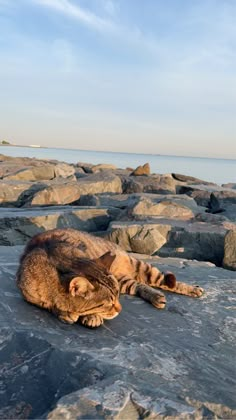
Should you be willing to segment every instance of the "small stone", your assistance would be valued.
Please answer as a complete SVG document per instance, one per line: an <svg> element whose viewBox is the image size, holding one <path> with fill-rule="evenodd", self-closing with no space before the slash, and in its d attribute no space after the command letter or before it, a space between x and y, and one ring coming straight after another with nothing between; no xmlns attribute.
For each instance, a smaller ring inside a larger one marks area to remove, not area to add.
<svg viewBox="0 0 236 420"><path fill-rule="evenodd" d="M130 175L133 176L148 175L146 176L150 175L150 167L149 163L145 163L144 165L141 165L136 168Z"/></svg>

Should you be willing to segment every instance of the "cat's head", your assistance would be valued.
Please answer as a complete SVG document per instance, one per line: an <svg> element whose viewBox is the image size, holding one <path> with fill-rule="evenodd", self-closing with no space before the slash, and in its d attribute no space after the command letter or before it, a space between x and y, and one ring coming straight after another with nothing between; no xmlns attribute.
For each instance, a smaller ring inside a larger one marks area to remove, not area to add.
<svg viewBox="0 0 236 420"><path fill-rule="evenodd" d="M80 316L96 314L101 316L104 319L111 319L116 317L120 312L122 308L119 302L119 284L116 278L111 274L109 270L112 263L115 258L116 257L109 252L95 260L83 259L79 260L76 270L76 275L68 282L68 291L70 295L70 300L73 307L73 311L77 311Z"/></svg>

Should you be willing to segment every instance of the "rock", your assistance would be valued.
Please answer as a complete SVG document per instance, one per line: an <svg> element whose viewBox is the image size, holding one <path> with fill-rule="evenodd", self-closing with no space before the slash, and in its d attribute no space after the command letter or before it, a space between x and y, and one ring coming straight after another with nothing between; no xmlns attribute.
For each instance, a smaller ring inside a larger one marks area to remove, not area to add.
<svg viewBox="0 0 236 420"><path fill-rule="evenodd" d="M110 206L122 209L124 209L132 207L139 201L141 197L146 196L146 194L109 194L103 193L105 194L101 194L93 195L95 194L82 195L78 201L77 204L83 206ZM150 197L149 193L147 196Z"/></svg>
<svg viewBox="0 0 236 420"><path fill-rule="evenodd" d="M190 419L215 418L232 419L236 417L235 386L235 337L234 296L235 274L231 271L192 261L145 257L153 264L157 265L162 271L173 270L179 279L205 288L206 292L203 298L196 299L168 293L166 310L159 310L137 297L121 296L123 309L117 318L105 322L104 326L92 331L79 325L67 325L62 323L50 313L25 302L15 284L15 274L22 247L0 247L0 292L2 297L0 308L0 329L1 345L0 349L1 373L0 418L99 419L181 418Z"/></svg>
<svg viewBox="0 0 236 420"><path fill-rule="evenodd" d="M152 230L158 231L164 238L163 243L155 253L162 257L176 257L192 259L196 259L200 261L209 261L219 266L222 265L224 254L224 239L227 232L236 228L236 226L228 222L204 223L193 220L187 220L167 219L161 218L147 221L125 222L119 222L115 221L111 223L105 236L110 240L120 245L124 250L142 253L142 250L137 251L132 246L132 237L137 238L141 233L141 236L144 228L146 232ZM143 249L145 250L145 244Z"/></svg>
<svg viewBox="0 0 236 420"><path fill-rule="evenodd" d="M121 177L123 189L123 193L128 194L145 192L145 193L168 194L176 194L176 183L172 177L173 176L166 174L168 175L161 175L141 176L135 177L125 176Z"/></svg>
<svg viewBox="0 0 236 420"><path fill-rule="evenodd" d="M215 214L220 213L224 211L224 209L222 209L219 201L213 192L212 194L211 192L210 196L209 205L208 203L209 209L208 211L213 214Z"/></svg>
<svg viewBox="0 0 236 420"><path fill-rule="evenodd" d="M94 194L98 194L110 192L111 193L118 193L118 194L122 192L122 186L121 181L119 177L111 173L106 171L107 172L99 172L95 174L89 175L87 177L79 179L78 182L79 190L81 195Z"/></svg>
<svg viewBox="0 0 236 420"><path fill-rule="evenodd" d="M195 216L194 212L188 207L170 200L164 200L157 203L153 203L153 201L149 199L143 198L133 207L131 215L138 217L137 216L144 218L147 216L155 216L167 218L186 219L190 219Z"/></svg>
<svg viewBox="0 0 236 420"><path fill-rule="evenodd" d="M224 253L223 266L228 269L236 271L236 228L235 226L235 230L228 231L226 235L225 234L224 249Z"/></svg>
<svg viewBox="0 0 236 420"><path fill-rule="evenodd" d="M185 218L187 216L191 217L207 210L197 205L194 199L186 195L176 195L168 194L168 201L165 194L133 193L135 194L115 194L83 195L76 204L80 205L91 206L99 205L100 206L110 206L119 208L127 211L128 215L127 217L136 219L145 218L148 216L158 216L163 215L159 206L161 202L169 215L168 217L181 217ZM224 220L228 220L225 217Z"/></svg>
<svg viewBox="0 0 236 420"><path fill-rule="evenodd" d="M23 206L26 207L44 205L42 206L49 205L62 205L69 204L74 202L80 198L80 190L77 182L65 183L46 186L42 189L29 196Z"/></svg>
<svg viewBox="0 0 236 420"><path fill-rule="evenodd" d="M236 194L235 190L225 189L222 187L217 186L195 185L189 185L187 186L177 187L178 194L186 194L194 198L198 205L202 206L209 207L210 200L212 195L214 196L214 200L218 200L218 205L222 208L230 204L236 204Z"/></svg>
<svg viewBox="0 0 236 420"><path fill-rule="evenodd" d="M89 195L83 195L79 198L80 199L73 204L75 204L79 206L99 206L103 204L100 204L100 199L99 195L91 194L87 194ZM112 202L110 205L112 206Z"/></svg>
<svg viewBox="0 0 236 420"><path fill-rule="evenodd" d="M194 177L187 175L172 173L173 178L176 180L187 183L188 184L195 184L200 185L198 184L207 185L217 185L211 182L208 182Z"/></svg>
<svg viewBox="0 0 236 420"><path fill-rule="evenodd" d="M149 163L144 163L146 164L137 167L130 175L131 176L142 176L144 175L149 176L150 174L150 167Z"/></svg>
<svg viewBox="0 0 236 420"><path fill-rule="evenodd" d="M112 208L88 208L68 207L64 206L58 207L46 207L42 209L38 208L30 209L8 209L0 208L0 244L9 245L18 245L26 243L32 236L38 233L49 229L70 227L73 228L93 232L106 230L110 222L119 216L119 210Z"/></svg>
<svg viewBox="0 0 236 420"><path fill-rule="evenodd" d="M85 163L79 162L75 165L77 168L81 168L85 173L90 173L91 175L92 171L92 168L94 165L90 163Z"/></svg>
<svg viewBox="0 0 236 420"><path fill-rule="evenodd" d="M83 169L79 167L77 167L79 168L75 167L75 175L76 179L77 179L87 176L87 175Z"/></svg>
<svg viewBox="0 0 236 420"><path fill-rule="evenodd" d="M11 175L13 175L17 172L22 170L22 164L17 164L13 161L7 161L5 162L1 162L0 165L0 177L1 179L7 177Z"/></svg>
<svg viewBox="0 0 236 420"><path fill-rule="evenodd" d="M92 166L91 171L94 173L102 171L109 171L107 170L112 171L117 169L117 167L115 165L111 164L99 164Z"/></svg>
<svg viewBox="0 0 236 420"><path fill-rule="evenodd" d="M225 184L222 184L222 186L223 188L236 189L236 183L229 183Z"/></svg>
<svg viewBox="0 0 236 420"><path fill-rule="evenodd" d="M60 164L56 164L54 168L54 176L56 177L65 178L76 179L75 176L75 168L71 165L64 163L58 163Z"/></svg>
<svg viewBox="0 0 236 420"><path fill-rule="evenodd" d="M146 228L145 229L145 225L142 229L137 232L134 236L130 237L130 241L129 241L132 252L144 254L152 255L156 252L166 243L167 239L166 240L167 235L168 227L161 230ZM164 235L163 233L164 230Z"/></svg>
<svg viewBox="0 0 236 420"><path fill-rule="evenodd" d="M18 200L20 200L20 198L24 192L30 189L31 189L33 184L31 182L21 181L8 181L4 180L0 180L0 203L1 207L3 205L7 206L8 205L12 206L13 205L17 205ZM37 186L36 189L34 186L34 191L37 190Z"/></svg>
<svg viewBox="0 0 236 420"><path fill-rule="evenodd" d="M199 213L195 215L195 220L200 222L213 223L213 224L226 221L229 220L224 215L220 214L203 213Z"/></svg>
<svg viewBox="0 0 236 420"><path fill-rule="evenodd" d="M152 255L159 249L167 242L168 233L171 229L171 225L167 224L154 223L132 222L117 222L115 223L111 223L108 231L105 236L109 240L116 243L120 246L126 251L130 251L135 252L142 254L147 254Z"/></svg>
<svg viewBox="0 0 236 420"><path fill-rule="evenodd" d="M42 166L27 168L23 168L22 170L18 171L14 174L8 175L10 176L5 177L5 180L9 180L28 181L33 181L50 180L54 178L55 176L54 170L54 166L50 165L42 165Z"/></svg>

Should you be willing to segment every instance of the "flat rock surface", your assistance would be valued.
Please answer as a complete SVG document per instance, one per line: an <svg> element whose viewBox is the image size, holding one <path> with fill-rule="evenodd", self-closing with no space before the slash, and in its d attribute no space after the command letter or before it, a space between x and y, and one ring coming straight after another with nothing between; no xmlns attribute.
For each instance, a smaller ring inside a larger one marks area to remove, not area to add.
<svg viewBox="0 0 236 420"><path fill-rule="evenodd" d="M211 263L175 259L141 256L162 268L174 271L181 280L204 287L207 293L199 300L166 292L167 305L165 310L158 310L137 297L121 296L123 310L117 318L94 330L87 329L77 324L72 326L63 324L46 311L24 302L15 284L15 275L22 246L0 247L0 291L1 295L0 308L0 361L0 418L41 418L66 419L98 419L179 418L183 419L236 418L236 401L235 397L236 381L235 349L236 329L235 317L236 301L236 283L235 272L217 268Z"/></svg>
<svg viewBox="0 0 236 420"><path fill-rule="evenodd" d="M118 217L120 209L100 207L53 206L53 207L34 208L26 209L0 208L0 245L19 245L24 244L34 235L43 231L50 229L66 227L71 227L77 229L85 230L89 232L102 231L106 230L110 222Z"/></svg>

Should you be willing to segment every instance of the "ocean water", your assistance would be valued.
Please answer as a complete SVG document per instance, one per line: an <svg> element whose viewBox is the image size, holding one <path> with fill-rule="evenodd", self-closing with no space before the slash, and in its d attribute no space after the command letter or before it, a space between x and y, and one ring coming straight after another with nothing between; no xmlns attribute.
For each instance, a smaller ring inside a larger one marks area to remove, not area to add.
<svg viewBox="0 0 236 420"><path fill-rule="evenodd" d="M11 156L28 157L32 157L46 159L54 159L70 163L75 163L80 162L96 164L103 163L110 163L115 165L119 168L124 168L128 167L135 168L139 165L149 162L151 168L151 172L161 174L173 172L196 177L203 180L216 183L220 185L224 183L232 182L236 183L236 159L221 159L193 157L185 157L149 154L120 153L93 151L88 151L75 149L55 148L38 148L26 147L0 146L0 153Z"/></svg>

